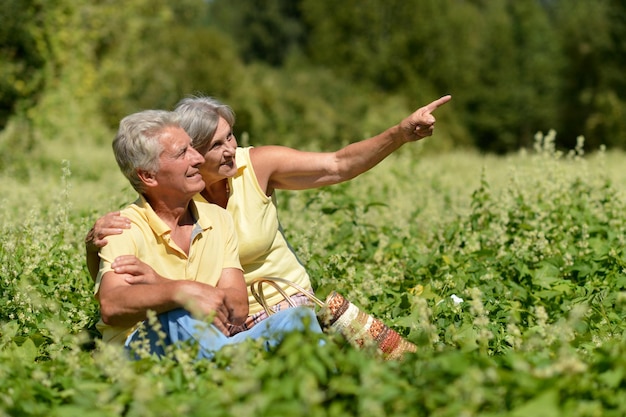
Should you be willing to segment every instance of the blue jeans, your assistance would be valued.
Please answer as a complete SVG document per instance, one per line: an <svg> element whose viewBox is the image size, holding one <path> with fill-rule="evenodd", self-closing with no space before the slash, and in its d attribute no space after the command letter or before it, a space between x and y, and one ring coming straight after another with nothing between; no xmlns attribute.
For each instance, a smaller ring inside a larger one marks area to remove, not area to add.
<svg viewBox="0 0 626 417"><path fill-rule="evenodd" d="M190 313L183 309L177 309L160 314L157 316L162 331L167 335L161 344L167 345L176 344L180 342L196 342L199 347L198 359L203 358L211 359L216 351L227 345L236 344L248 339L256 340L263 339L263 346L268 350L280 343L286 333L306 330L316 333L323 333L313 309L309 307L294 307L277 312L248 330L240 332L233 336L227 337L213 325L193 318ZM132 342L148 339L152 353L161 356L165 356L165 351L162 345L156 345L160 340L156 331L149 326L142 330L136 330L126 339L125 346L128 350Z"/></svg>

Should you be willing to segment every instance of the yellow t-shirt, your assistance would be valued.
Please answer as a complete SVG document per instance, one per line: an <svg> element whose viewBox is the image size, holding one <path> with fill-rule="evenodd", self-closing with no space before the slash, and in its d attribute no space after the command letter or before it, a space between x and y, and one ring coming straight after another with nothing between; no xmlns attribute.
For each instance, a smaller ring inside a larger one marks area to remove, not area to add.
<svg viewBox="0 0 626 417"><path fill-rule="evenodd" d="M107 236L108 244L100 250L100 267L96 281L95 292L97 292L103 275L111 269L111 264L119 255L133 255L152 267L158 274L169 279L198 281L211 285L216 285L224 268L241 268L238 255L238 243L232 219L225 210L216 205L203 202L191 202L190 207L196 222L193 232L188 256L170 238L171 229L160 219L142 196L137 201L121 211L121 215L131 219L131 228L123 231L120 235ZM136 326L128 328L109 326L100 321L96 326L103 336L103 341L123 343Z"/></svg>
<svg viewBox="0 0 626 417"><path fill-rule="evenodd" d="M271 198L266 195L258 183L249 155L249 148L237 148L236 154L237 173L233 178L229 179L231 192L226 209L232 215L239 240L239 255L247 284L257 277L277 277L286 279L297 284L306 289L310 289L311 285L309 275L286 240L279 221L275 199L275 193ZM274 305L284 299L273 287L268 286L263 289L269 305ZM262 310L261 306L249 292L249 314L254 314ZM287 294L292 295L299 292L291 287L283 287ZM195 198L204 201L199 195Z"/></svg>

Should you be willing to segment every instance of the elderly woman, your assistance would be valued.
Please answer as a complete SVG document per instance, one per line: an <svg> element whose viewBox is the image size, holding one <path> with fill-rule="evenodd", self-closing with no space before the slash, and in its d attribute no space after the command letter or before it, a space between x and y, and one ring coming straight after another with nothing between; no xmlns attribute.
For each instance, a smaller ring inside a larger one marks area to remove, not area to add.
<svg viewBox="0 0 626 417"><path fill-rule="evenodd" d="M194 198L208 201L223 207L232 215L239 238L239 255L247 284L258 277L277 277L286 279L312 292L309 275L286 240L279 222L275 198L275 189L302 190L336 184L349 180L372 168L404 144L432 135L435 122L433 111L450 100L452 96L444 96L417 110L400 123L371 138L351 144L335 152L322 153L301 151L281 146L238 147L232 128L236 118L230 107L210 97L194 97L183 99L174 110L181 116L181 125L192 139L192 145L206 158L200 169L207 187ZM99 219L86 237L88 265L92 276L97 262L97 248L106 245L106 236L121 233L129 224L118 212L112 212ZM243 325L231 327L231 335L250 328L267 317L262 307L249 292L250 314ZM133 276L128 282L136 283L149 282L145 274L145 269L130 261L124 272ZM267 302L276 311L290 306L277 291L267 291ZM292 287L283 288L296 306L308 303L308 298Z"/></svg>

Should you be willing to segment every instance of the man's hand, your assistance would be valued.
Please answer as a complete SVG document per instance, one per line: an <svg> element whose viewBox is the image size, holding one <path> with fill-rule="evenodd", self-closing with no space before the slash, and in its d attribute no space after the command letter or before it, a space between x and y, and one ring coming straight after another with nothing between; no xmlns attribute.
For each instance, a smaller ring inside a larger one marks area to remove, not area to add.
<svg viewBox="0 0 626 417"><path fill-rule="evenodd" d="M226 303L225 292L218 288L193 281L186 281L175 296L179 304L193 315L202 319L209 317L213 319L212 323L225 335L229 336L229 319L230 313Z"/></svg>
<svg viewBox="0 0 626 417"><path fill-rule="evenodd" d="M213 324L224 334L228 336L229 320L230 315L226 303L225 292L218 288L192 281L184 284L178 295L184 308L195 316L204 319L210 316L213 320ZM165 283L171 280L157 274L152 267L143 262L133 255L118 256L111 265L115 273L124 276L125 282L133 285L148 284L146 285Z"/></svg>
<svg viewBox="0 0 626 417"><path fill-rule="evenodd" d="M446 95L417 110L412 114L401 122L400 127L406 142L417 141L433 134L436 119L432 114L436 109L451 100L451 95Z"/></svg>
<svg viewBox="0 0 626 417"><path fill-rule="evenodd" d="M117 257L111 265L113 271L117 274L125 276L125 282L132 284L155 284L166 281L167 279L156 273L152 267L141 261L134 255L125 255Z"/></svg>

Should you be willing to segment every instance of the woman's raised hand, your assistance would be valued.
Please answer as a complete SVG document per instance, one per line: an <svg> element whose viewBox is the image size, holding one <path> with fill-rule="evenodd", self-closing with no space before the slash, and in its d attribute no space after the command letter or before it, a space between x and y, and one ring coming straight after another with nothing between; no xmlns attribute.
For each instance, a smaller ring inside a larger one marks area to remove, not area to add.
<svg viewBox="0 0 626 417"><path fill-rule="evenodd" d="M129 229L131 224L130 220L128 218L121 216L119 211L115 211L107 214L98 219L85 238L85 242L88 252L97 252L99 248L103 247L108 243L105 237L112 235L123 233L123 229Z"/></svg>
<svg viewBox="0 0 626 417"><path fill-rule="evenodd" d="M400 127L407 142L413 141L417 141L433 134L436 119L432 114L436 109L451 100L451 95L446 95L420 108L401 122Z"/></svg>

